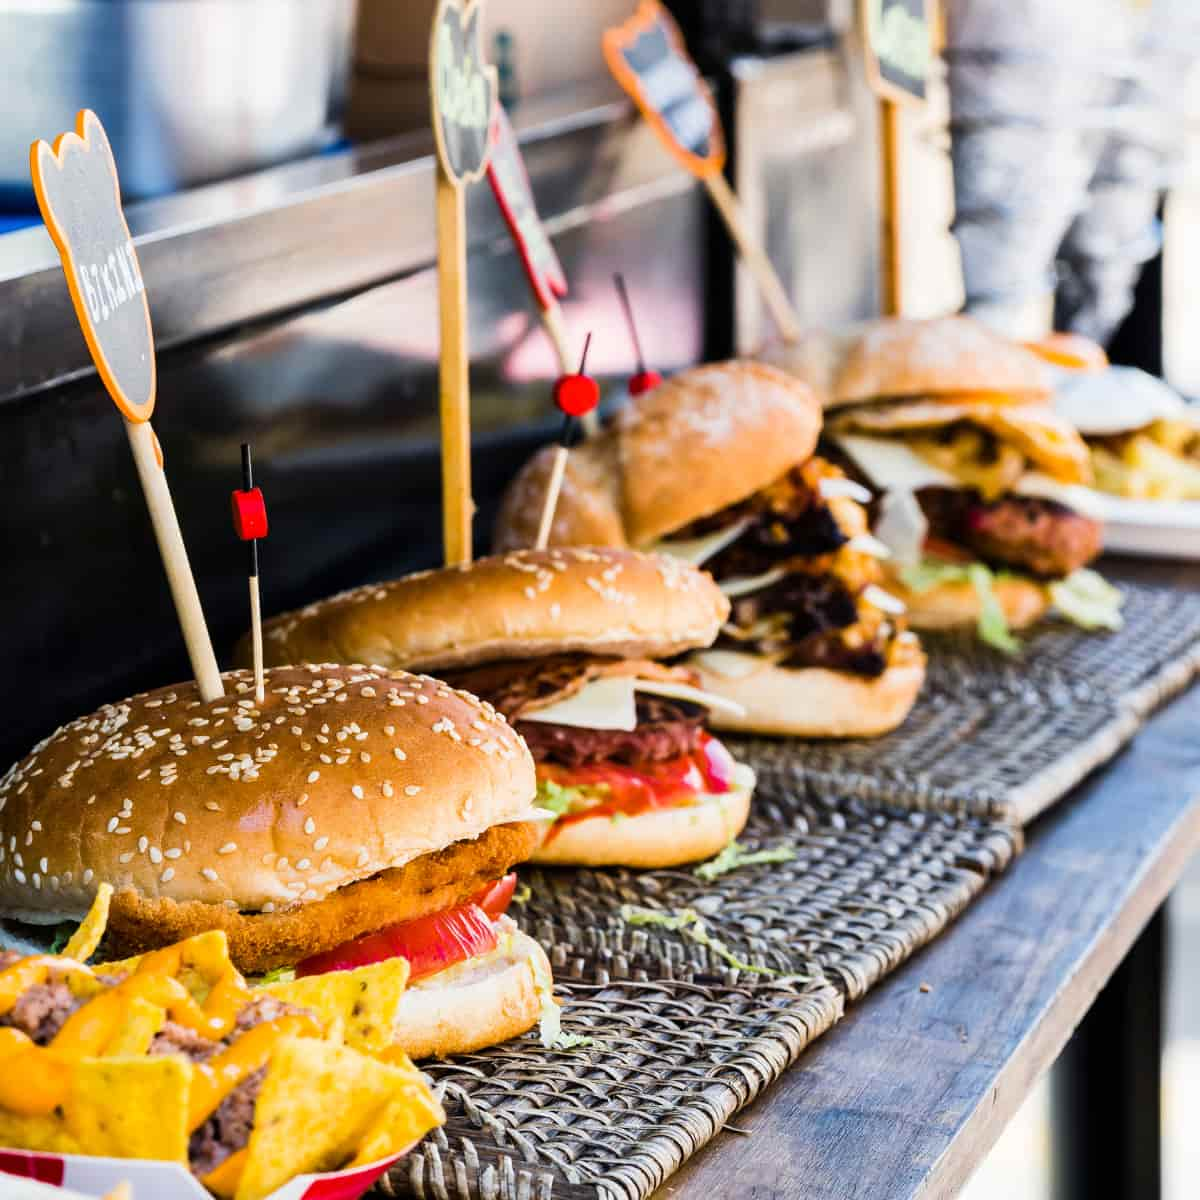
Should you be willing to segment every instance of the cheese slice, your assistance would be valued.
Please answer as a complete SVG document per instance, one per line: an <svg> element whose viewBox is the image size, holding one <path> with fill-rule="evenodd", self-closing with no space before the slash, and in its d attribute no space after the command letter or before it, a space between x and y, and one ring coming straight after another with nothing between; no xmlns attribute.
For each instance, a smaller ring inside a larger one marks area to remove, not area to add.
<svg viewBox="0 0 1200 1200"><path fill-rule="evenodd" d="M759 575L749 577L741 576L729 578L718 583L721 591L729 598L734 598L763 589L786 577L787 571L781 568L775 568Z"/></svg>
<svg viewBox="0 0 1200 1200"><path fill-rule="evenodd" d="M700 566L736 540L750 524L750 519L746 518L725 528L697 538L672 541L666 540L655 543L648 548L651 552L662 553L689 563L695 566Z"/></svg>
<svg viewBox="0 0 1200 1200"><path fill-rule="evenodd" d="M837 498L846 497L864 504L869 503L872 498L872 493L856 481L846 477L826 477L819 481L818 490L821 498L827 500Z"/></svg>
<svg viewBox="0 0 1200 1200"><path fill-rule="evenodd" d="M590 729L632 731L637 727L636 692L660 695L739 715L743 712L741 705L689 685L670 681L644 680L628 676L618 676L592 680L572 696L543 708L521 714L521 721L537 721Z"/></svg>
<svg viewBox="0 0 1200 1200"><path fill-rule="evenodd" d="M883 490L898 489L913 491L926 487L942 487L957 488L961 486L954 476L926 461L901 440L877 438L860 435L834 435L834 440L855 462L877 487Z"/></svg>

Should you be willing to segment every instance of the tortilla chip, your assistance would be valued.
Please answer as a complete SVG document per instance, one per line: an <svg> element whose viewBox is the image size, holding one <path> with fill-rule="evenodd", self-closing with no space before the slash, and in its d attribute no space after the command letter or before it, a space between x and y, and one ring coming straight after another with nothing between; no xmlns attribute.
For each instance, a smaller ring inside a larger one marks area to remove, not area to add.
<svg viewBox="0 0 1200 1200"><path fill-rule="evenodd" d="M150 1043L166 1021L166 1010L136 995L129 1001L125 1021L103 1052L103 1057L142 1056L148 1055Z"/></svg>
<svg viewBox="0 0 1200 1200"><path fill-rule="evenodd" d="M266 985L262 990L284 1001L308 1009L318 1015L330 1031L340 1024L346 1044L365 1053L377 1055L394 1040L394 1028L409 973L408 960L394 957L377 963L347 971L337 971Z"/></svg>
<svg viewBox="0 0 1200 1200"><path fill-rule="evenodd" d="M425 1134L445 1121L444 1110L419 1076L385 1106L360 1141L357 1154L349 1166L357 1166L376 1162L406 1150L420 1140Z"/></svg>
<svg viewBox="0 0 1200 1200"><path fill-rule="evenodd" d="M222 930L211 930L191 937L178 944L182 947L180 966L176 976L202 1005L212 986L233 967L229 956L227 934ZM138 955L126 959L98 964L97 968L107 975L122 976L134 972L146 956Z"/></svg>
<svg viewBox="0 0 1200 1200"><path fill-rule="evenodd" d="M61 956L84 963L95 951L103 937L107 925L109 909L113 889L111 884L101 883L91 907L87 914L61 952Z"/></svg>
<svg viewBox="0 0 1200 1200"><path fill-rule="evenodd" d="M415 1086L407 1071L378 1061L348 1047L335 1046L310 1038L282 1037L272 1054L256 1105L254 1126L247 1148L246 1166L236 1192L236 1200L261 1200L298 1174L340 1169L355 1157L364 1137L374 1132L384 1110ZM405 1124L403 1135L411 1141L414 1129L424 1132L438 1122L425 1097L414 1093L409 1103L419 1107L414 1120Z"/></svg>
<svg viewBox="0 0 1200 1200"><path fill-rule="evenodd" d="M61 1115L27 1116L0 1109L0 1145L43 1151L94 1156L158 1159L186 1163L188 1143L187 1115L193 1066L182 1058L163 1056L150 1058L88 1058L80 1060L73 1073L73 1083Z"/></svg>

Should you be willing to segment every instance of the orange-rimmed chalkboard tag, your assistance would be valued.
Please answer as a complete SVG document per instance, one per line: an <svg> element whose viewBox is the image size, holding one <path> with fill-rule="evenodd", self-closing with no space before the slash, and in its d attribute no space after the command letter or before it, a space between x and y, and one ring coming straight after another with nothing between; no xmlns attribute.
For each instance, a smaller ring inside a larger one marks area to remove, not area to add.
<svg viewBox="0 0 1200 1200"><path fill-rule="evenodd" d="M560 261L546 233L539 216L528 176L514 131L503 107L496 104L492 127L492 148L487 170L488 179L522 261L532 291L541 308L546 309L567 293L567 281Z"/></svg>
<svg viewBox="0 0 1200 1200"><path fill-rule="evenodd" d="M898 103L921 104L927 99L927 83L932 56L932 37L929 0L862 0L867 73L869 84L880 97Z"/></svg>
<svg viewBox="0 0 1200 1200"><path fill-rule="evenodd" d="M634 15L623 24L605 31L602 50L612 73L676 157L696 176L707 177L722 171L726 155L723 132L713 96L687 52L683 38L672 16L655 0L642 0Z"/></svg>
<svg viewBox="0 0 1200 1200"><path fill-rule="evenodd" d="M108 138L96 113L86 109L78 113L75 131L61 134L51 146L41 139L32 145L30 153L31 174L39 208L48 231L61 256L73 305L95 364L109 394L129 422L146 422L153 412L156 394L156 369L153 336L145 289L133 243L121 206L118 175Z"/></svg>
<svg viewBox="0 0 1200 1200"><path fill-rule="evenodd" d="M447 175L458 184L477 181L482 175L488 163L492 115L498 90L496 70L485 62L481 45L482 0L439 0L431 32L430 55L430 83L433 100L434 129L439 159Z"/></svg>

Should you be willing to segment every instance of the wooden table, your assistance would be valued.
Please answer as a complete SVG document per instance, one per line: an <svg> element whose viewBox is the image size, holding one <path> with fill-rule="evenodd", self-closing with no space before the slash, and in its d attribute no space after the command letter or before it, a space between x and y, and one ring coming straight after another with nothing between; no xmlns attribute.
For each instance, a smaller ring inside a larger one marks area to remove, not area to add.
<svg viewBox="0 0 1200 1200"><path fill-rule="evenodd" d="M802 1197L806 1200L898 1200L955 1196L1043 1073L1049 1068L1200 846L1200 686L1196 686L1152 718L1133 745L1027 830L1027 851L948 931L850 1010L843 1022L807 1051L799 1063L732 1123L750 1136L726 1131L686 1164L660 1191L659 1198ZM1111 1105L1131 1107L1130 1087L1115 1071L1120 1060L1154 1058L1158 1028L1139 1030L1125 1008L1115 1034L1106 1034L1102 1061L1081 1064ZM1101 1172L1122 1148L1092 1136L1089 1152ZM1155 964L1134 983L1150 995L1162 984ZM1123 573L1159 578L1176 572L1141 568ZM1154 1085L1146 1093L1156 1135L1157 1097ZM1148 1191L1117 1188L1114 1194L1148 1198ZM1111 1041L1131 1038L1135 1051ZM1148 1062L1152 1083L1156 1085L1156 1062Z"/></svg>

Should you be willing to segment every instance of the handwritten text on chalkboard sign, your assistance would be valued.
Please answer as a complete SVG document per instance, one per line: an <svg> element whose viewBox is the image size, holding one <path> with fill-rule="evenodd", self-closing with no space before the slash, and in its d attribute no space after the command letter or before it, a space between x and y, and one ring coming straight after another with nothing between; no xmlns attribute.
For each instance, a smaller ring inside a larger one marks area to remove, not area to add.
<svg viewBox="0 0 1200 1200"><path fill-rule="evenodd" d="M544 229L537 211L528 176L513 129L502 106L496 105L493 119L492 146L487 172L495 196L523 262L530 285L540 306L545 309L567 293L567 283L560 261Z"/></svg>
<svg viewBox="0 0 1200 1200"><path fill-rule="evenodd" d="M498 85L495 69L484 62L480 38L482 0L467 0L465 6L458 0L439 0L431 31L430 70L434 129L439 158L447 174L457 183L471 182L480 178L486 166L489 149L489 134Z"/></svg>
<svg viewBox="0 0 1200 1200"><path fill-rule="evenodd" d="M609 68L668 146L690 171L701 177L719 172L724 165L725 151L723 134L712 94L687 53L683 38L672 16L654 0L643 0L633 17L622 25L606 31L602 45Z"/></svg>
<svg viewBox="0 0 1200 1200"><path fill-rule="evenodd" d="M117 171L108 139L96 113L84 109L77 117L76 130L59 135L52 147L43 140L33 144L30 154L31 173L41 215L61 257L75 311L96 366L112 399L130 422L147 421L153 412L156 390L156 371L153 337L145 289L131 237L121 207Z"/></svg>
<svg viewBox="0 0 1200 1200"><path fill-rule="evenodd" d="M882 98L903 102L923 102L926 98L927 81L932 55L928 0L863 0L868 77L872 87Z"/></svg>

